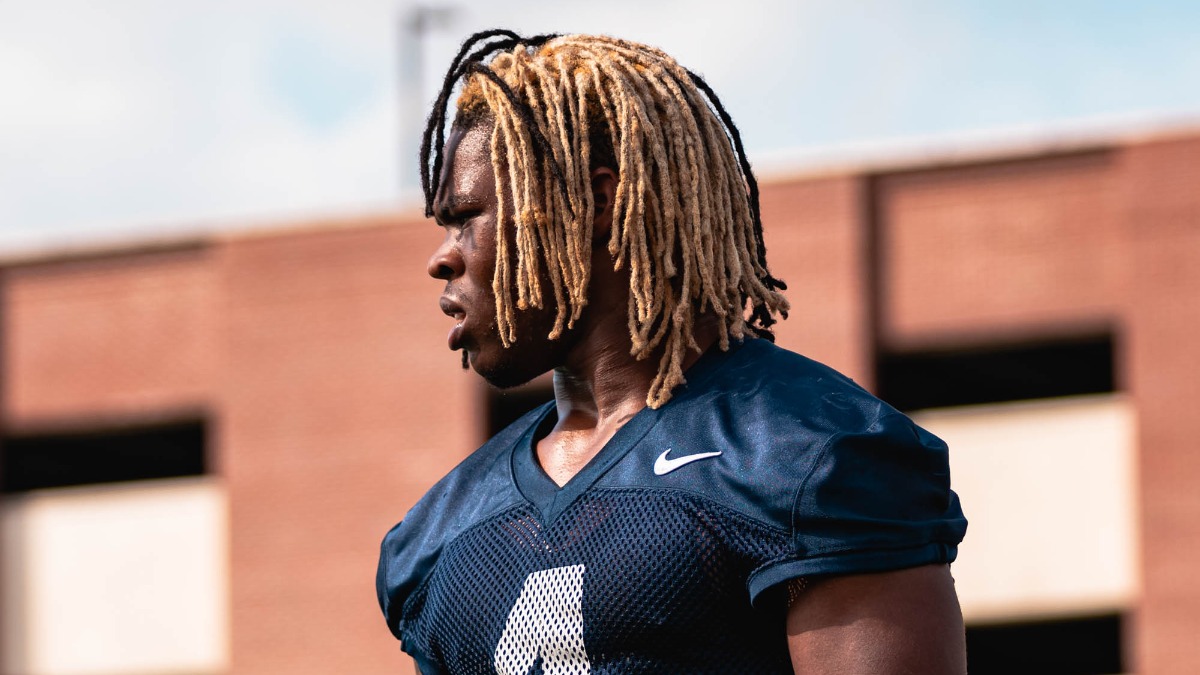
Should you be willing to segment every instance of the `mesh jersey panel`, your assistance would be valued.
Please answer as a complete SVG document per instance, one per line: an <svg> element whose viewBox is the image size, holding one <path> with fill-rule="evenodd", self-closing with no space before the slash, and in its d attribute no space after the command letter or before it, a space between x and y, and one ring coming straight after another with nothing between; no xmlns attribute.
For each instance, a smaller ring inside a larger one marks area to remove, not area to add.
<svg viewBox="0 0 1200 675"><path fill-rule="evenodd" d="M884 571L952 561L967 524L950 488L947 446L834 370L761 340L748 340L724 352L711 348L687 373L689 383L663 408L639 410L573 479L560 489L538 466L534 445L554 421L552 403L535 410L491 439L435 485L383 540L376 588L388 625L426 673L481 673L565 675L584 673L791 673L786 646L784 589L797 578ZM654 468L665 458L701 457L663 472Z"/></svg>
<svg viewBox="0 0 1200 675"><path fill-rule="evenodd" d="M750 605L745 581L753 569L790 551L787 533L749 519L693 494L679 491L628 488L591 489L549 525L540 522L537 509L526 503L478 523L449 544L423 586L406 603L402 630L406 652L422 655L422 668L456 674L495 674L497 663L516 673L657 673L662 675L708 673L791 673L782 597ZM582 615L582 645L570 637Z"/></svg>

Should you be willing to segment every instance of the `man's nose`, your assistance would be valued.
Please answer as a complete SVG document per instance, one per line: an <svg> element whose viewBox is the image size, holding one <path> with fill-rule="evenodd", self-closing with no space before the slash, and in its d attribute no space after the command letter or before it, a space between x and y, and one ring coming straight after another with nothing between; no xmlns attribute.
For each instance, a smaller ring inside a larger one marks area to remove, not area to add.
<svg viewBox="0 0 1200 675"><path fill-rule="evenodd" d="M462 259L447 236L446 241L435 251L428 262L427 271L431 277L441 280L449 280L461 275L464 270Z"/></svg>

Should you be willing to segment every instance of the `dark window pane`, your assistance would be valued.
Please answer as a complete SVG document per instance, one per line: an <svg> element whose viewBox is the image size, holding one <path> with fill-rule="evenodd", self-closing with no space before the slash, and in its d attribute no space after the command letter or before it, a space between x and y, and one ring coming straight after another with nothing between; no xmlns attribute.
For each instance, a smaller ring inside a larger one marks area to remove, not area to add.
<svg viewBox="0 0 1200 675"><path fill-rule="evenodd" d="M877 394L900 410L909 410L1110 392L1115 390L1112 335L1009 345L991 345L971 348L885 353L878 357Z"/></svg>
<svg viewBox="0 0 1200 675"><path fill-rule="evenodd" d="M205 428L201 421L187 421L149 427L114 429L88 432L56 433L5 438L1 451L0 482L4 493L55 487L205 474Z"/></svg>
<svg viewBox="0 0 1200 675"><path fill-rule="evenodd" d="M1010 675L1016 673L1024 675L1111 675L1123 672L1122 657L1121 617L1116 615L992 625L967 626L968 672L972 675Z"/></svg>

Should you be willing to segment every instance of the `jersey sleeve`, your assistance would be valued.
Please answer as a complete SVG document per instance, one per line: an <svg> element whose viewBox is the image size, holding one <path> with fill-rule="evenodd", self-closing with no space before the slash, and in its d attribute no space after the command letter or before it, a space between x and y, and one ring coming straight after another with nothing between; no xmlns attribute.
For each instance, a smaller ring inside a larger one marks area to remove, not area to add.
<svg viewBox="0 0 1200 675"><path fill-rule="evenodd" d="M791 578L888 571L927 564L952 562L967 525L956 495L951 491L947 447L943 441L884 404L878 417L864 428L834 432L815 450L797 489L792 512L792 553L758 568L748 581L752 600L767 589Z"/></svg>

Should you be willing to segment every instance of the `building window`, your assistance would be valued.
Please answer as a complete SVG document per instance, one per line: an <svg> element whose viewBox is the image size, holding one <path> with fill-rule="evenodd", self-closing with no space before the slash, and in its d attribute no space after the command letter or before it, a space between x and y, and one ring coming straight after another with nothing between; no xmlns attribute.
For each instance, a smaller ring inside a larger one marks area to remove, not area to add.
<svg viewBox="0 0 1200 675"><path fill-rule="evenodd" d="M1112 392L1116 390L1114 371L1114 341L1111 333L1081 337L1055 338L1011 344L989 344L938 349L884 352L877 357L877 395L897 408L904 411Z"/></svg>
<svg viewBox="0 0 1200 675"><path fill-rule="evenodd" d="M1100 616L973 626L967 627L968 672L974 675L1008 675L1014 673L1025 675L1111 675L1122 672L1122 620L1120 615L1110 614Z"/></svg>
<svg viewBox="0 0 1200 675"><path fill-rule="evenodd" d="M184 421L145 427L121 428L82 432L65 432L12 436L5 439L0 457L0 489L5 493L80 485L200 475L206 473L205 444L205 425L199 421Z"/></svg>
<svg viewBox="0 0 1200 675"><path fill-rule="evenodd" d="M1130 402L1117 389L1113 334L1051 336L1017 343L944 345L940 348L879 354L877 365L877 393L949 444L952 488L959 494L970 525L952 569L967 625L968 667L971 674L1010 673L1069 675L1104 675L1122 672L1122 615L1136 598L1136 513L1133 476L1136 419Z"/></svg>
<svg viewBox="0 0 1200 675"><path fill-rule="evenodd" d="M0 481L3 491L0 510L0 673L101 675L116 672L138 675L167 672L220 673L228 668L228 509L224 486L205 473L205 424L196 420L146 426L9 436L0 449Z"/></svg>

